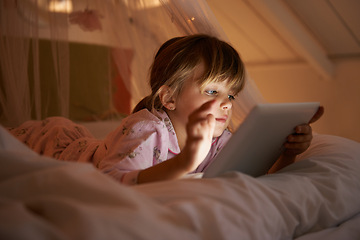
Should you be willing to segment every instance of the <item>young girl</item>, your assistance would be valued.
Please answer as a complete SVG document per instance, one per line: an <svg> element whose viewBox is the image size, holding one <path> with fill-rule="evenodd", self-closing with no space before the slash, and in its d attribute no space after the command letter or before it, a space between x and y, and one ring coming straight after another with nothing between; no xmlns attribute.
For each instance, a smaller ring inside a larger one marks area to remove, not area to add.
<svg viewBox="0 0 360 240"><path fill-rule="evenodd" d="M170 39L160 48L151 67L150 78L151 94L140 102L134 109L135 113L121 123L122 132L116 131L109 135L105 142L108 149L107 156L99 162L98 167L108 174L125 183L131 184L179 178L190 172L202 172L229 139L231 134L227 129L232 113L232 102L244 86L244 66L237 52L228 44L213 37L202 35L195 35ZM286 144L287 150L271 171L275 171L293 162L296 155L306 150L310 144L312 137L312 132L309 125L297 126L297 134L288 137L290 142Z"/></svg>
<svg viewBox="0 0 360 240"><path fill-rule="evenodd" d="M173 38L163 44L156 55L150 73L151 94L142 100L135 108L133 113L122 121L120 126L102 141L93 139L86 130L63 118L48 118L42 125L46 133L51 130L49 136L57 136L58 140L53 143L61 146L62 151L57 150L58 154L54 155L54 151L40 150L44 153L48 152L59 159L81 161L90 161L101 170L124 184L133 184L180 178L191 172L202 172L230 138L231 134L228 128L232 113L232 102L244 86L244 66L237 52L228 44L214 37L203 35L192 35L184 37ZM288 137L288 141L285 145L287 150L270 171L273 172L293 162L296 155L305 151L310 144L312 137L312 131L310 125L301 125L296 128L296 133ZM53 126L65 125L66 121L67 131L62 126L54 134ZM322 114L320 110L312 121L316 121ZM22 131L31 132L23 126ZM42 146L50 143L46 141Z"/></svg>

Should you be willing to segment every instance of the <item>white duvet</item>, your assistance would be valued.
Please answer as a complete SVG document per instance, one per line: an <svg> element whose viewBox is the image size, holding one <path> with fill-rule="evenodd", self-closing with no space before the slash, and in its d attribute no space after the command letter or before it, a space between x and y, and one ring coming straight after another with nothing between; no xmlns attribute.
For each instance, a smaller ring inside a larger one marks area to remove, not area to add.
<svg viewBox="0 0 360 240"><path fill-rule="evenodd" d="M301 160L277 173L257 178L234 172L215 179L184 179L130 187L121 185L98 171L89 164L58 161L37 155L12 137L4 129L0 127L0 239L123 239L275 239L291 239L296 238L300 240L327 239L360 239L360 143L333 136L323 135L315 135L311 148L301 156Z"/></svg>

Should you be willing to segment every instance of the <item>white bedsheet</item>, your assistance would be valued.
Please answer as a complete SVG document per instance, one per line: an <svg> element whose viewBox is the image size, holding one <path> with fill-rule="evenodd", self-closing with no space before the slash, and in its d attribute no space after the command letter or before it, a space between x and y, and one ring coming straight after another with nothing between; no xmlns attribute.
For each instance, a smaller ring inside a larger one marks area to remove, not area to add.
<svg viewBox="0 0 360 240"><path fill-rule="evenodd" d="M352 240L356 240L360 239L360 229L359 231L360 223L360 213L352 218L346 221L338 226L333 227L320 231L312 233L306 234L298 238L295 239L298 240L322 240L320 239L327 240L346 240L350 239Z"/></svg>
<svg viewBox="0 0 360 240"><path fill-rule="evenodd" d="M302 160L275 174L254 178L235 172L227 174L223 177L214 179L185 179L148 184L133 187L123 186L95 169L90 164L67 162L63 162L39 156L14 139L1 127L0 132L0 225L0 239L196 239L290 239L297 238L301 240L320 239L317 237L339 236L343 239L356 239L360 234L358 227L360 208L360 144L343 138L316 134L311 149L301 156Z"/></svg>

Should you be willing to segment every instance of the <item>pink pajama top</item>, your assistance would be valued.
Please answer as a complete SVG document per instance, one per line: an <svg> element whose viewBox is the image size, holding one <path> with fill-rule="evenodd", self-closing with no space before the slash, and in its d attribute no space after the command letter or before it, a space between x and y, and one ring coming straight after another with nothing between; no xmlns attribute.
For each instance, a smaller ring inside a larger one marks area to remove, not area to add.
<svg viewBox="0 0 360 240"><path fill-rule="evenodd" d="M144 109L123 119L119 127L110 133L103 140L95 139L89 131L84 127L62 117L51 117L41 121L29 121L14 129L10 130L16 137L38 153L57 158L62 160L84 162L91 162L99 169L122 183L130 185L137 183L137 177L140 170L150 167L174 157L180 150L177 140L176 134L173 128L171 121L166 113L157 111L152 113ZM194 172L202 172L206 167L214 158L230 138L231 134L227 129L220 137L214 138L212 146L207 156Z"/></svg>

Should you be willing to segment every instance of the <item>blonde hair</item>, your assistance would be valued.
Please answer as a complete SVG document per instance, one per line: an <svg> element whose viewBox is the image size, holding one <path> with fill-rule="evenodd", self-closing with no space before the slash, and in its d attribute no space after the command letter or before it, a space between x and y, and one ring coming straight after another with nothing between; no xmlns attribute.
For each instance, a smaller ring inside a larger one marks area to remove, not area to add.
<svg viewBox="0 0 360 240"><path fill-rule="evenodd" d="M245 74L244 65L237 52L234 48L227 43L214 37L202 34L198 34L188 36L172 38L163 44L158 51L150 69L150 78L151 94L138 103L132 112L136 112L144 108L160 110L163 106L159 98L159 90L161 86L165 85L171 88L175 98L181 91L186 80L190 78L194 72L195 68L202 62L205 68L203 74L198 81L199 86L202 87L212 82L228 81L227 82L235 95L243 89L245 80Z"/></svg>

